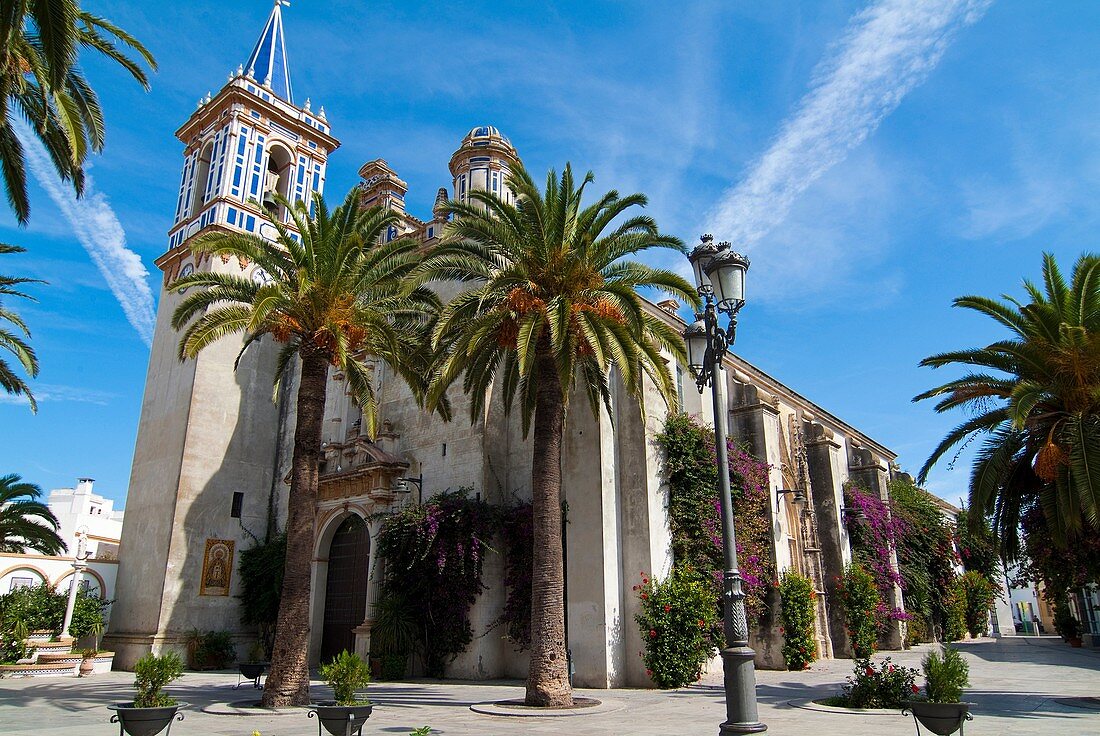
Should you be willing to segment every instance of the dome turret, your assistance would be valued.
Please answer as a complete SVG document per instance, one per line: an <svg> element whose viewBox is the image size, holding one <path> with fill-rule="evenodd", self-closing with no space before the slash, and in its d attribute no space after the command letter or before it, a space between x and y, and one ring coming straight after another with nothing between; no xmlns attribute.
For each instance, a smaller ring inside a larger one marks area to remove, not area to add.
<svg viewBox="0 0 1100 736"><path fill-rule="evenodd" d="M452 156L449 167L453 178L453 198L459 201L467 201L469 191L476 189L492 192L509 202L514 202L514 193L504 184L512 167L520 164L520 159L513 145L495 126L482 125L473 128L463 139L459 148Z"/></svg>

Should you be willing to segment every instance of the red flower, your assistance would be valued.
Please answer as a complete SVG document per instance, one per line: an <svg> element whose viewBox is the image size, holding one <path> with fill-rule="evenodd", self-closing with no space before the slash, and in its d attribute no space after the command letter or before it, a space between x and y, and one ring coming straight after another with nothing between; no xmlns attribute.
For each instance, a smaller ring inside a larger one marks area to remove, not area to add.
<svg viewBox="0 0 1100 736"><path fill-rule="evenodd" d="M649 634L650 638L656 638L657 634L656 630L650 629Z"/></svg>
<svg viewBox="0 0 1100 736"><path fill-rule="evenodd" d="M698 622L698 626L701 628L705 627L705 622L703 619L699 619Z"/></svg>
<svg viewBox="0 0 1100 736"><path fill-rule="evenodd" d="M651 677L653 676L653 672L651 669L647 669L646 672L647 676Z"/></svg>
<svg viewBox="0 0 1100 736"><path fill-rule="evenodd" d="M890 665L889 668L889 672L892 673L895 671L895 667L892 665Z"/></svg>
<svg viewBox="0 0 1100 736"><path fill-rule="evenodd" d="M644 600L648 600L648 594L644 592L641 594L641 598Z"/></svg>
<svg viewBox="0 0 1100 736"><path fill-rule="evenodd" d="M919 687L915 685L912 685L911 688L913 693L919 693Z"/></svg>
<svg viewBox="0 0 1100 736"><path fill-rule="evenodd" d="M872 667L867 667L865 672L866 676L870 677L874 675L875 673Z"/></svg>
<svg viewBox="0 0 1100 736"><path fill-rule="evenodd" d="M664 610L667 614L668 613L671 611L671 606L667 604L664 606Z"/></svg>

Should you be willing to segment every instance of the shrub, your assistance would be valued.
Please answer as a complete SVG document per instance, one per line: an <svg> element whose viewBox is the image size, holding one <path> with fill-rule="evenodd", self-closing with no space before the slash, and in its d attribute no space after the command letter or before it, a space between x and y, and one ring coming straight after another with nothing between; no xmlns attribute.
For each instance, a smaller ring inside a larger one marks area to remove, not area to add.
<svg viewBox="0 0 1100 736"><path fill-rule="evenodd" d="M909 619L909 626L905 626L905 647L912 647L924 641L931 641L932 639L928 632L928 623L921 614L913 614L913 617Z"/></svg>
<svg viewBox="0 0 1100 736"><path fill-rule="evenodd" d="M810 580L788 569L783 574L780 580L782 631L784 638L783 654L788 669L798 671L808 668L817 658L817 648L814 625L816 593Z"/></svg>
<svg viewBox="0 0 1100 736"><path fill-rule="evenodd" d="M952 586L951 593L947 600L946 618L944 632L945 641L950 642L964 639L967 633L966 618L967 602L966 591L961 577Z"/></svg>
<svg viewBox="0 0 1100 736"><path fill-rule="evenodd" d="M18 620L24 623L28 631L48 630L56 634L60 633L64 621L68 592L61 592L50 586L44 585L20 587L0 597L0 630L10 630L10 623ZM102 624L104 610L111 602L81 589L77 595L69 633L75 638L81 638L95 632Z"/></svg>
<svg viewBox="0 0 1100 736"><path fill-rule="evenodd" d="M365 688L370 682L369 666L356 654L344 650L330 662L321 666L319 670L320 676L333 690L337 705L343 706L370 705L370 700L357 698L356 691Z"/></svg>
<svg viewBox="0 0 1100 736"><path fill-rule="evenodd" d="M0 664L13 664L27 655L27 650L24 642L29 634L29 630L24 622L19 619L0 619Z"/></svg>
<svg viewBox="0 0 1100 736"><path fill-rule="evenodd" d="M868 658L858 658L855 664L853 676L848 677L841 698L848 707L857 708L900 708L920 690L914 683L918 673L915 669L893 664L888 656L877 668Z"/></svg>
<svg viewBox="0 0 1100 736"><path fill-rule="evenodd" d="M641 610L635 617L640 627L645 649L642 655L649 675L659 688L678 688L697 681L702 673L702 667L715 650L711 642L710 632L717 624L717 603L711 584L690 567L682 566L674 569L670 576L659 582L643 574L641 584L633 587L641 599Z"/></svg>
<svg viewBox="0 0 1100 736"><path fill-rule="evenodd" d="M520 651L528 649L530 645L530 628L533 562L533 528L532 505L528 502L504 509L501 516L501 532L503 541L505 570L504 582L508 592L503 612L495 625L503 625L505 629L504 637Z"/></svg>
<svg viewBox="0 0 1100 736"><path fill-rule="evenodd" d="M170 651L158 656L151 653L139 659L135 665L135 688L137 692L133 705L140 708L165 707L176 705L176 700L163 692L163 687L182 676L183 664L178 654Z"/></svg>
<svg viewBox="0 0 1100 736"><path fill-rule="evenodd" d="M988 578L976 571L968 571L960 579L961 586L965 597L965 615L966 628L972 637L986 635L988 628L989 612L994 603L996 592Z"/></svg>
<svg viewBox="0 0 1100 736"><path fill-rule="evenodd" d="M285 565L286 535L282 532L243 551L240 556L239 567L242 593L238 596L240 603L241 623L257 627L264 651L262 658L270 661L273 648L275 628L282 589L283 574Z"/></svg>
<svg viewBox="0 0 1100 736"><path fill-rule="evenodd" d="M1067 598L1063 597L1055 601L1054 606L1054 624L1056 632L1066 641L1080 638L1082 631L1082 627L1080 623L1073 614L1069 606Z"/></svg>
<svg viewBox="0 0 1100 736"><path fill-rule="evenodd" d="M224 669L237 658L232 634L227 631L212 631L202 632L195 629L188 633L187 641L188 663L191 669L199 670L216 669Z"/></svg>
<svg viewBox="0 0 1100 736"><path fill-rule="evenodd" d="M928 653L922 660L922 667L925 678L925 696L930 702L945 703L954 703L961 702L962 690L969 686L969 666L958 650L945 645L942 655L934 651Z"/></svg>
<svg viewBox="0 0 1100 736"><path fill-rule="evenodd" d="M845 611L846 628L852 647L855 659L867 659L875 652L877 645L880 613L882 602L874 579L860 564L853 562L845 568L843 577L838 584L838 592Z"/></svg>

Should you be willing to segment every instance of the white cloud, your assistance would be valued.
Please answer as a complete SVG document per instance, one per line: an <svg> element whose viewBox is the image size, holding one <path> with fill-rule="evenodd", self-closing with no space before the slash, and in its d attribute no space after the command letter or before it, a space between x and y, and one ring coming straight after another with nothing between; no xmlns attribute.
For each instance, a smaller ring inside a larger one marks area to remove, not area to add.
<svg viewBox="0 0 1100 736"><path fill-rule="evenodd" d="M97 267L120 305L127 319L147 346L151 345L155 323L155 301L147 281L148 272L138 255L126 246L126 234L105 196L95 190L91 177L86 178L83 198L77 198L70 185L59 178L45 149L24 123L20 123L19 134L25 149L28 165L35 178L62 212L70 227Z"/></svg>
<svg viewBox="0 0 1100 736"><path fill-rule="evenodd" d="M33 395L39 404L47 402L66 402L89 403L99 405L107 405L114 398L115 394L98 390L61 385L43 384L35 384L31 386ZM0 404L25 405L29 403L26 397L21 395L0 394Z"/></svg>
<svg viewBox="0 0 1100 736"><path fill-rule="evenodd" d="M770 148L751 165L743 181L727 191L708 218L707 229L733 241L736 247L758 254L762 250L780 251L772 241L753 248L763 237L784 222L800 194L871 135L885 117L895 110L907 93L924 81L936 66L958 30L979 20L993 0L880 0L854 16L840 41L834 45L816 70L808 93L803 97L794 113L786 120ZM793 255L791 250L772 253L769 257L784 263Z"/></svg>

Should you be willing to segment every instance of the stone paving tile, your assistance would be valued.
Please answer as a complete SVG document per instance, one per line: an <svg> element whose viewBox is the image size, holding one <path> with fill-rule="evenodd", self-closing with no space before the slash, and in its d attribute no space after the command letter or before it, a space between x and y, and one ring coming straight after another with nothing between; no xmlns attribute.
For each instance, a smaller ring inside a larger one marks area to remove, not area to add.
<svg viewBox="0 0 1100 736"><path fill-rule="evenodd" d="M695 686L676 691L626 690L579 692L624 706L621 710L567 718L510 718L476 714L469 709L470 704L523 696L519 682L460 683L419 681L371 685L370 696L378 706L363 733L404 736L416 726L431 725L439 736L509 736L521 734L648 735L714 736L725 712L719 673L712 673ZM1100 695L1100 652L1070 648L1053 638L1028 638L984 640L960 645L970 663L972 686L966 697L975 704L976 720L966 725L967 736L1051 734L1079 735L1100 734L1100 711L1074 708L1058 700ZM132 698L130 673L113 673L88 679L38 679L0 680L0 734L7 736L92 736L117 734L104 705ZM769 727L769 733L853 736L916 733L912 721L897 714L847 715L809 711L791 704L834 694L852 668L849 660L822 661L805 673L758 672L758 696L761 718ZM184 721L173 725L172 736L248 736L257 729L264 736L309 736L317 732L317 723L300 712L275 716L227 716L202 713L200 708L214 703L258 698L255 689L232 690L236 673L189 673L172 692L192 704ZM895 662L916 667L927 646L892 655ZM317 696L325 697L326 688L317 685Z"/></svg>

